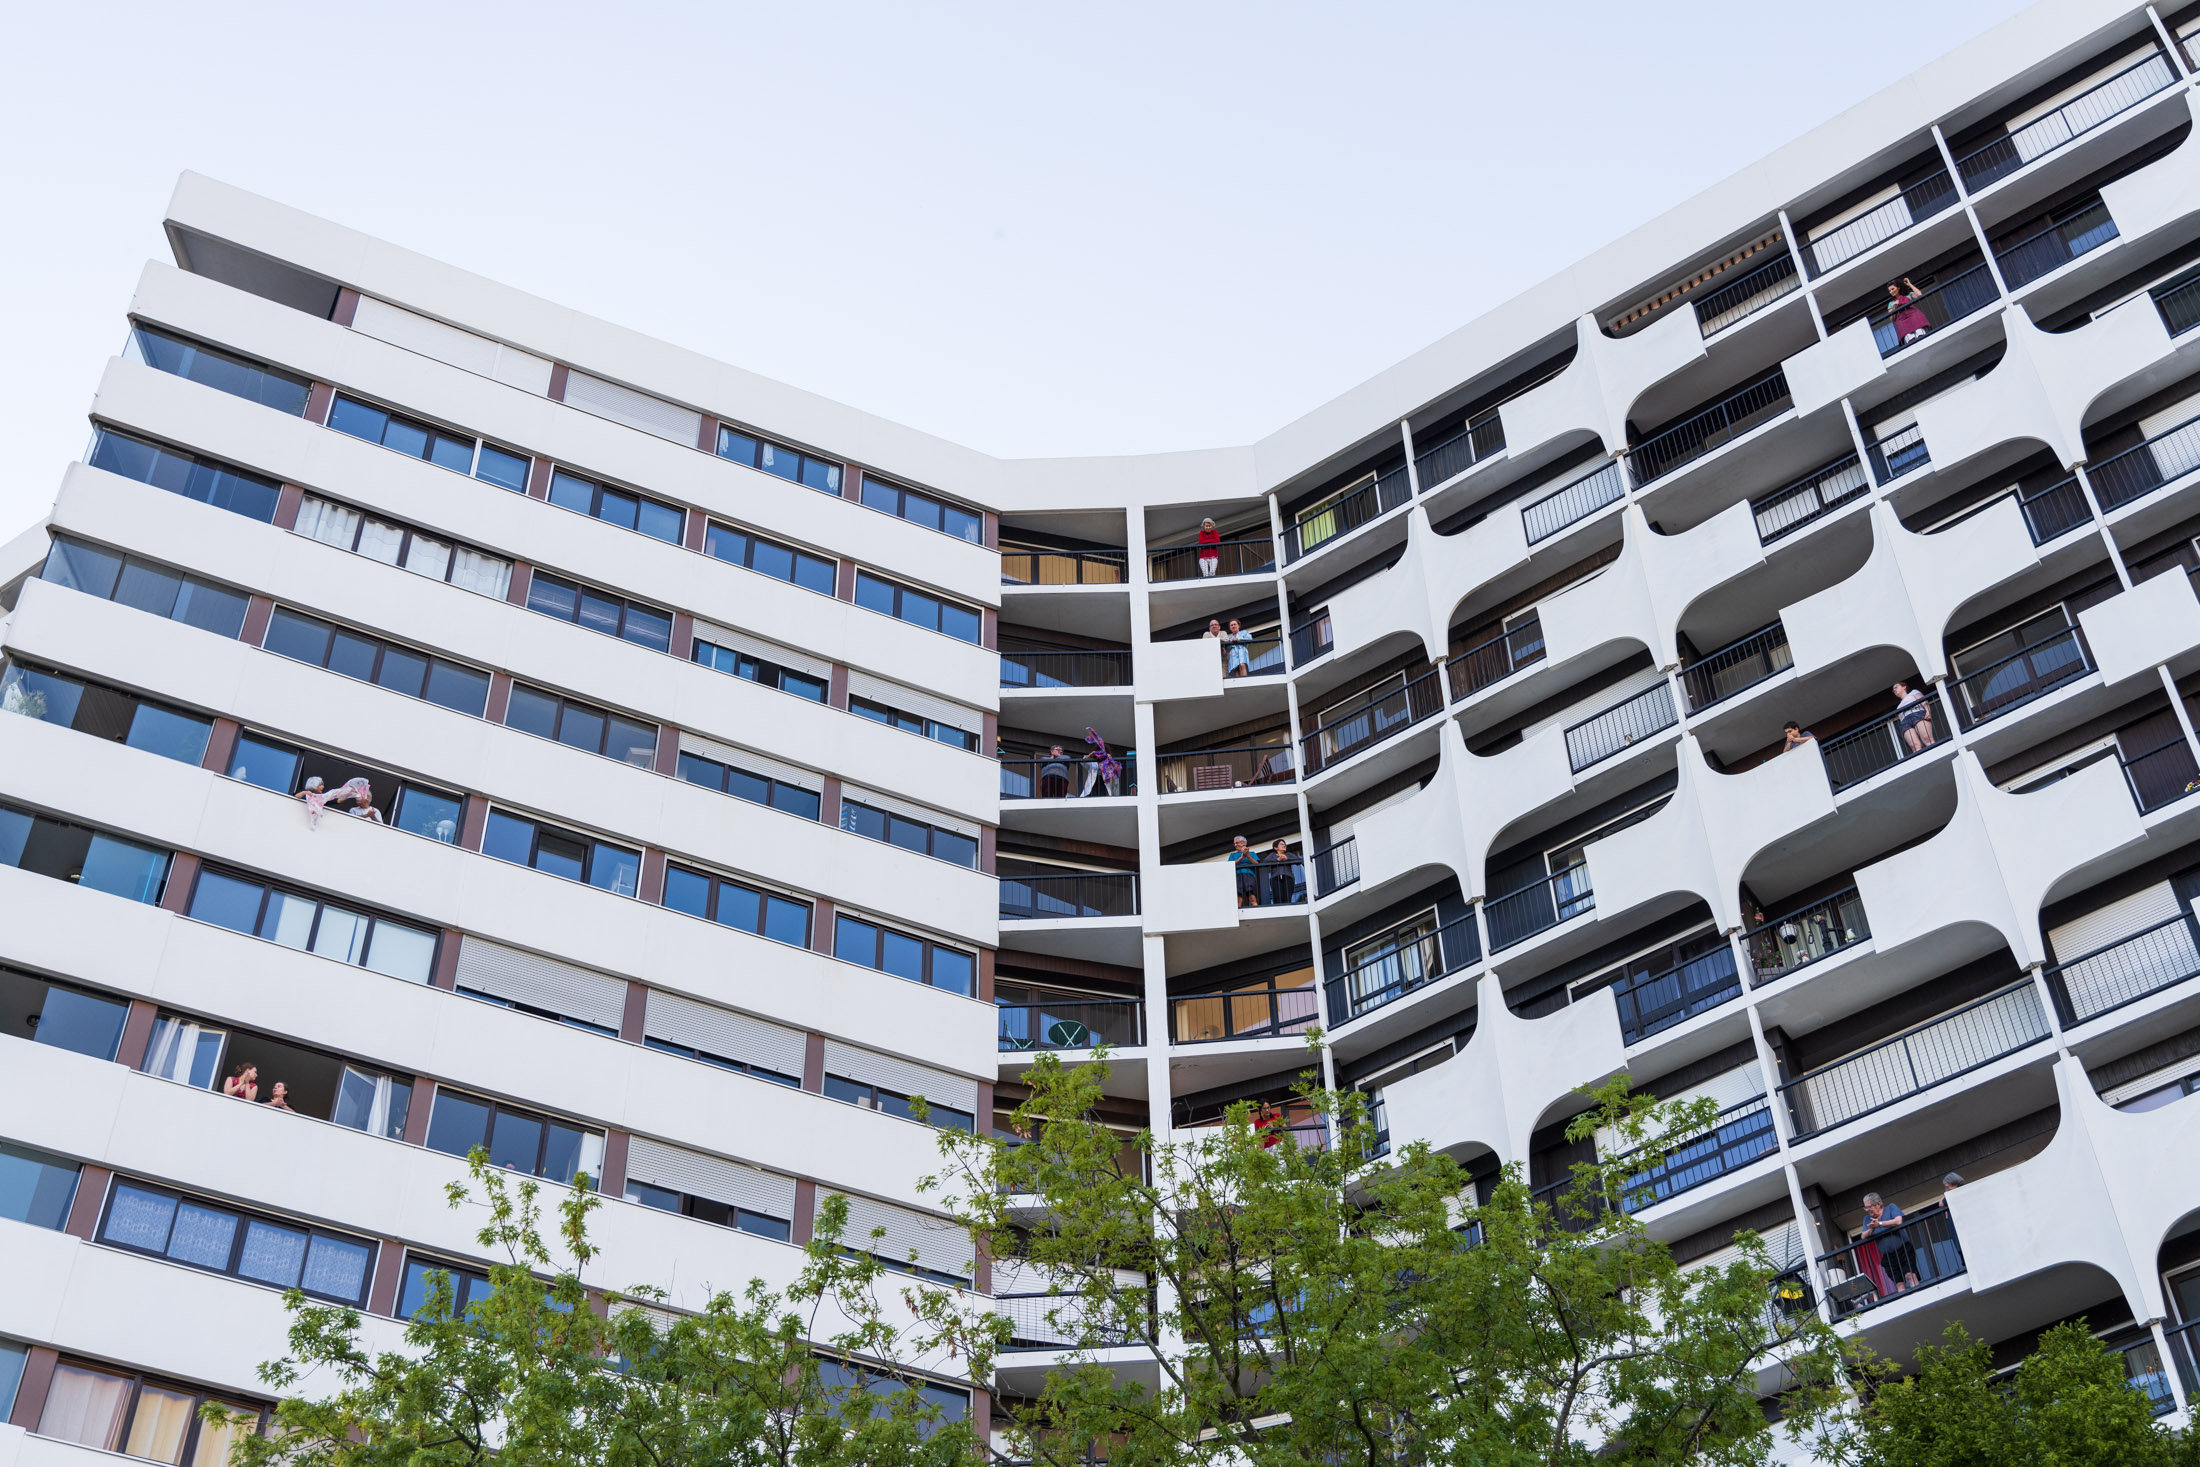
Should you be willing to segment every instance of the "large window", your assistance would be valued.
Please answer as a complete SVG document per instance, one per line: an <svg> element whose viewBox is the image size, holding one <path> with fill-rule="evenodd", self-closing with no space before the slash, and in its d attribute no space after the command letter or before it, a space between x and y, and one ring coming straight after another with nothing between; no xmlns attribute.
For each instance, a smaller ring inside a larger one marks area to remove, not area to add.
<svg viewBox="0 0 2200 1467"><path fill-rule="evenodd" d="M370 1069L335 1056L260 1034L229 1030L182 1013L164 1012L155 1018L142 1067L145 1074L192 1087L232 1095L237 1099L328 1120L348 1128L390 1139L401 1139L411 1098L411 1079Z"/></svg>
<svg viewBox="0 0 2200 1467"><path fill-rule="evenodd" d="M675 864L667 868L663 906L794 946L808 946L811 909L808 903Z"/></svg>
<svg viewBox="0 0 2200 1467"><path fill-rule="evenodd" d="M841 492L842 469L840 465L723 425L719 429L717 456L835 495Z"/></svg>
<svg viewBox="0 0 2200 1467"><path fill-rule="evenodd" d="M706 532L705 549L711 556L829 596L836 593L837 562L712 521Z"/></svg>
<svg viewBox="0 0 2200 1467"><path fill-rule="evenodd" d="M0 804L0 863L150 905L160 900L169 866L170 853L85 827Z"/></svg>
<svg viewBox="0 0 2200 1467"><path fill-rule="evenodd" d="M275 887L258 879L209 867L200 871L187 912L192 918L393 977L427 984L432 979L439 933L312 896Z"/></svg>
<svg viewBox="0 0 2200 1467"><path fill-rule="evenodd" d="M280 494L278 482L207 458L156 445L109 428L99 429L90 458L91 466L266 523L273 520Z"/></svg>
<svg viewBox="0 0 2200 1467"><path fill-rule="evenodd" d="M627 1200L780 1241L791 1240L791 1227L787 1220L704 1197L680 1193L658 1186L631 1180L626 1183Z"/></svg>
<svg viewBox="0 0 2200 1467"><path fill-rule="evenodd" d="M658 734L657 726L529 684L513 683L504 720L506 726L644 769L653 768Z"/></svg>
<svg viewBox="0 0 2200 1467"><path fill-rule="evenodd" d="M639 887L640 853L573 831L565 830L501 810L489 812L482 850L484 854L571 880L583 882L622 896L636 896Z"/></svg>
<svg viewBox="0 0 2200 1467"><path fill-rule="evenodd" d="M425 1141L428 1148L465 1158L475 1146L484 1148L491 1164L568 1185L579 1172L600 1179L603 1153L603 1134L535 1112L519 1109L489 1099L438 1089Z"/></svg>
<svg viewBox="0 0 2200 1467"><path fill-rule="evenodd" d="M800 1088L800 1077L767 1069L751 1063L730 1058L697 1048L650 1036L643 1040L645 1047L792 1088Z"/></svg>
<svg viewBox="0 0 2200 1467"><path fill-rule="evenodd" d="M64 1227L79 1182L79 1164L23 1147L0 1143L0 1218L58 1231Z"/></svg>
<svg viewBox="0 0 2200 1467"><path fill-rule="evenodd" d="M236 1441L257 1434L265 1416L261 1408L206 1394L194 1387L150 1379L109 1367L63 1360L56 1366L34 1431L39 1436L180 1467L226 1467ZM200 1407L211 1402L234 1414L217 1424L200 1420Z"/></svg>
<svg viewBox="0 0 2200 1467"><path fill-rule="evenodd" d="M538 571L530 579L527 609L604 634L626 640L655 651L669 651L672 614Z"/></svg>
<svg viewBox="0 0 2200 1467"><path fill-rule="evenodd" d="M871 1412L876 1418L891 1415L903 1393L913 1385L920 1404L937 1410L939 1422L958 1422L966 1418L971 1403L968 1392L922 1380L908 1381L829 1359L818 1360L819 1381L826 1399L835 1410L857 1390L876 1398ZM883 1260L901 1271L916 1272L951 1282L964 1282L947 1275L912 1269L908 1263ZM917 1424L918 1435L929 1438L937 1429L936 1422L926 1421Z"/></svg>
<svg viewBox="0 0 2200 1467"><path fill-rule="evenodd" d="M139 325L132 332L133 354L146 365L295 416L303 416L311 389L308 379L152 327Z"/></svg>
<svg viewBox="0 0 2200 1467"><path fill-rule="evenodd" d="M210 631L225 638L235 638L242 628L248 604L247 594L190 576L159 563L98 548L63 537L55 537L41 579Z"/></svg>
<svg viewBox="0 0 2200 1467"><path fill-rule="evenodd" d="M977 868L978 842L972 837L854 801L844 800L841 807L841 827L850 832L944 860L971 869Z"/></svg>
<svg viewBox="0 0 2200 1467"><path fill-rule="evenodd" d="M126 1001L46 981L14 969L0 968L0 1018L5 1020L0 1033L84 1055L103 1062L115 1059L128 1010Z"/></svg>
<svg viewBox="0 0 2200 1467"><path fill-rule="evenodd" d="M823 1093L829 1097L908 1120L918 1120L910 1097L867 1082L829 1074L824 1077ZM945 1129L972 1130L975 1118L970 1114L927 1101L925 1123Z"/></svg>
<svg viewBox="0 0 2200 1467"><path fill-rule="evenodd" d="M492 1288L486 1274L461 1267L408 1256L396 1310L397 1318L409 1320L428 1306L433 1296L436 1277L440 1275L444 1285L450 1292L449 1317L459 1316L486 1300Z"/></svg>
<svg viewBox="0 0 2200 1467"><path fill-rule="evenodd" d="M972 752L977 750L980 738L975 733L868 699L852 696L849 700L849 712L879 723Z"/></svg>
<svg viewBox="0 0 2200 1467"><path fill-rule="evenodd" d="M11 662L0 673L0 711L20 714L193 765L202 762L213 720L111 687Z"/></svg>
<svg viewBox="0 0 2200 1467"><path fill-rule="evenodd" d="M855 600L856 604L923 628L940 632L972 644L980 643L982 622L979 611L859 570L856 577Z"/></svg>
<svg viewBox="0 0 2200 1467"><path fill-rule="evenodd" d="M276 609L262 645L269 651L474 717L483 716L491 677L484 672L285 608Z"/></svg>
<svg viewBox="0 0 2200 1467"><path fill-rule="evenodd" d="M843 914L836 917L834 956L843 960L882 971L901 978L966 995L975 993L975 961L972 954L865 920Z"/></svg>
<svg viewBox="0 0 2200 1467"><path fill-rule="evenodd" d="M511 572L510 561L309 494L302 500L294 532L323 543L501 600L507 597Z"/></svg>
<svg viewBox="0 0 2200 1467"><path fill-rule="evenodd" d="M825 679L786 668L774 662L698 639L694 642L691 655L697 663L818 703L827 702L828 685Z"/></svg>
<svg viewBox="0 0 2200 1467"><path fill-rule="evenodd" d="M455 793L421 784L345 758L291 744L252 730L240 733L230 759L229 777L287 796L299 793L310 779L319 778L325 791L336 792L354 779L367 780L373 806L390 826L447 844L456 843L463 822L463 798ZM356 803L329 807L348 815L358 813Z"/></svg>
<svg viewBox="0 0 2200 1467"><path fill-rule="evenodd" d="M683 544L684 512L676 506L581 477L561 469L552 473L548 498L551 503L672 544Z"/></svg>
<svg viewBox="0 0 2200 1467"><path fill-rule="evenodd" d="M882 511L974 544L981 544L983 539L983 516L979 513L914 490L866 475L862 484L862 502L868 507Z"/></svg>
<svg viewBox="0 0 2200 1467"><path fill-rule="evenodd" d="M373 1242L313 1227L258 1216L135 1181L117 1180L111 1190L98 1241L206 1270L284 1289L299 1288L312 1297L357 1308L365 1302L375 1249Z"/></svg>
<svg viewBox="0 0 2200 1467"><path fill-rule="evenodd" d="M678 758L678 774L681 779L810 820L818 820L821 812L821 793L769 776L758 774L683 751Z"/></svg>
<svg viewBox="0 0 2200 1467"><path fill-rule="evenodd" d="M462 474L466 474L509 489L524 491L529 467L528 457L338 394L332 406L327 426L350 435Z"/></svg>

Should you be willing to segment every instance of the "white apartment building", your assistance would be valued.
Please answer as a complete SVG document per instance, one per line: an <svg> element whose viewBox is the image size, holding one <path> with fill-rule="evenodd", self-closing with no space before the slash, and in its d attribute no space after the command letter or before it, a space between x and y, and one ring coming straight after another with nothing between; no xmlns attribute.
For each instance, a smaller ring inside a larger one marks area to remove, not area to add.
<svg viewBox="0 0 2200 1467"><path fill-rule="evenodd" d="M634 334L191 174L166 217L175 262L148 264L51 513L0 564L0 1079L0 1464L216 1460L180 1410L198 1396L259 1403L253 1367L283 1350L282 1286L358 1305L393 1340L427 1267L480 1268L471 1218L439 1202L470 1144L549 1182L600 1175L605 1280L660 1285L674 1306L793 1268L819 1198L837 1192L922 1273L992 1294L1019 1329L991 1396L938 1388L956 1412L1032 1391L1063 1343L1009 1261L988 1265L920 1189L940 1125L995 1125L1035 1052L1113 1044L1112 1119L1178 1137L1251 1100L1305 1146L1327 1138L1289 1099L1319 1024L1323 1079L1368 1092L1391 1144L1424 1138L1485 1179L1518 1162L1537 1186L1567 1178L1580 1088L1619 1074L1658 1097L1715 1096L1722 1123L1645 1179L1644 1223L1692 1262L1756 1228L1836 1325L1898 1356L1958 1318L2013 1365L2046 1325L2083 1314L2165 1416L2200 1392L2200 981L2200 138L2200 12L2049 0L1253 446L1121 459L1002 462ZM1858 1242L1872 1192L1909 1218L1900 1238Z"/></svg>

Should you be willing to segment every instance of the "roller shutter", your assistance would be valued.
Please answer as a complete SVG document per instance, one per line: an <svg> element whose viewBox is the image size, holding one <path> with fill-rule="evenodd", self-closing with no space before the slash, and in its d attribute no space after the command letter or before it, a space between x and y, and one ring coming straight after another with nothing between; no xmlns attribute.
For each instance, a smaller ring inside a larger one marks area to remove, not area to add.
<svg viewBox="0 0 2200 1467"><path fill-rule="evenodd" d="M843 1240L844 1245L872 1252L893 1263L906 1263L913 1256L918 1267L957 1278L970 1279L975 1252L969 1233L945 1219L855 1196L848 1196L848 1225ZM884 1238L874 1241L871 1236L874 1230L883 1230Z"/></svg>
<svg viewBox="0 0 2200 1467"><path fill-rule="evenodd" d="M630 1142L627 1173L629 1179L765 1214L784 1221L793 1221L796 1184L794 1179L636 1135Z"/></svg>
<svg viewBox="0 0 2200 1467"><path fill-rule="evenodd" d="M754 774L771 777L783 783L815 792L822 792L823 775L742 749L720 743L683 730L680 736L680 751L733 766Z"/></svg>
<svg viewBox="0 0 2200 1467"><path fill-rule="evenodd" d="M2049 940L2056 962L2064 964L2180 914L2180 907L2172 885L2165 880L2050 929Z"/></svg>
<svg viewBox="0 0 2200 1467"><path fill-rule="evenodd" d="M849 677L850 697L860 697L903 711L924 716L942 724L976 735L982 735L983 716L980 712L931 694L851 670Z"/></svg>
<svg viewBox="0 0 2200 1467"><path fill-rule="evenodd" d="M664 400L578 371L569 371L563 401L570 406L691 448L698 444L701 431L701 414Z"/></svg>
<svg viewBox="0 0 2200 1467"><path fill-rule="evenodd" d="M626 980L468 936L462 940L457 967L456 985L616 1031L621 1028L628 986Z"/></svg>
<svg viewBox="0 0 2200 1467"><path fill-rule="evenodd" d="M807 1037L804 1032L652 988L647 997L644 1026L646 1036L798 1078L803 1074Z"/></svg>
<svg viewBox="0 0 2200 1467"><path fill-rule="evenodd" d="M553 365L547 359L364 295L358 301L351 329L450 365L542 395L547 394Z"/></svg>
<svg viewBox="0 0 2200 1467"><path fill-rule="evenodd" d="M904 1095L920 1095L930 1102L973 1114L977 1110L978 1086L977 1081L829 1039L825 1041L825 1066L827 1073L867 1083Z"/></svg>
<svg viewBox="0 0 2200 1467"><path fill-rule="evenodd" d="M906 818L965 835L974 840L980 838L983 828L976 822L939 812L874 790L844 784L842 800L857 802Z"/></svg>
<svg viewBox="0 0 2200 1467"><path fill-rule="evenodd" d="M830 660L782 646L723 626L698 619L693 626L696 639L772 662L787 668L829 681L832 667Z"/></svg>

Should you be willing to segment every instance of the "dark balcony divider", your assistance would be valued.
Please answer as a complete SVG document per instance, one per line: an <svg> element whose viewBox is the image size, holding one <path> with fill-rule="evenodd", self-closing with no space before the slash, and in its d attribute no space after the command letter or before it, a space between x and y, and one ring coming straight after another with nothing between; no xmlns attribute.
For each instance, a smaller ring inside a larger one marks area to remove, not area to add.
<svg viewBox="0 0 2200 1467"><path fill-rule="evenodd" d="M1418 452L1415 461L1415 474L1423 493L1434 488L1506 448L1502 422L1494 407L1446 437Z"/></svg>
<svg viewBox="0 0 2200 1467"><path fill-rule="evenodd" d="M2142 814L2150 813L2182 798L2200 784L2200 766L2196 764L2191 750L2180 733L2166 742L2130 759L2119 758L2137 809Z"/></svg>
<svg viewBox="0 0 2200 1467"><path fill-rule="evenodd" d="M1705 295L1695 301L1701 336L1708 338L1794 292L1801 284L1793 254L1783 253L1780 257Z"/></svg>
<svg viewBox="0 0 2200 1467"><path fill-rule="evenodd" d="M1566 729L1564 735L1572 772L1578 773L1678 723L1669 683L1662 682L1631 696Z"/></svg>
<svg viewBox="0 0 2200 1467"><path fill-rule="evenodd" d="M1632 1045L1738 997L1743 990L1730 947L1724 947L1656 973L1624 979L1613 985L1623 1042Z"/></svg>
<svg viewBox="0 0 2200 1467"><path fill-rule="evenodd" d="M1999 290L1988 267L1983 263L1935 286L1906 306L1882 305L1871 313L1869 320L1882 359L2000 300ZM1922 324L1909 314L1913 310L1924 317Z"/></svg>
<svg viewBox="0 0 2200 1467"><path fill-rule="evenodd" d="M1777 621L1683 667L1680 674L1691 712L1698 712L1792 667L1792 656L1784 626Z"/></svg>
<svg viewBox="0 0 2200 1467"><path fill-rule="evenodd" d="M1875 477L1881 485L1930 463L1929 451L1919 427L1913 423L1868 444L1867 449Z"/></svg>
<svg viewBox="0 0 2200 1467"><path fill-rule="evenodd" d="M1492 953L1503 950L1551 927L1594 909L1594 896L1586 863L1570 867L1521 889L1485 901L1484 914Z"/></svg>
<svg viewBox="0 0 2200 1467"><path fill-rule="evenodd" d="M1713 1126L1700 1135L1671 1146L1661 1160L1639 1172L1629 1174L1622 1185L1621 1205L1628 1214L1641 1211L1746 1166L1778 1149L1770 1105L1761 1094L1722 1110Z"/></svg>
<svg viewBox="0 0 2200 1467"><path fill-rule="evenodd" d="M1813 276L1820 275L1902 233L1923 220L1935 216L1956 202L1958 195L1951 176L1943 169L1927 176L1863 214L1821 234L1807 246Z"/></svg>
<svg viewBox="0 0 2200 1467"><path fill-rule="evenodd" d="M1909 758L1940 748L1947 732L1946 714L1936 691L1926 693L1927 720L1914 726L1921 746L1912 750L1908 734L1900 727L1905 714L1900 710L1821 742L1821 751L1831 788L1836 793L1872 777ZM1932 743L1923 742L1927 730L1935 736Z"/></svg>
<svg viewBox="0 0 2200 1467"><path fill-rule="evenodd" d="M2051 1032L2031 980L2026 978L1951 1012L1790 1081L1781 1087L1798 1137L1814 1135L1900 1101L2040 1041Z"/></svg>
<svg viewBox="0 0 2200 1467"><path fill-rule="evenodd" d="M1870 939L1871 931L1857 889L1852 886L1810 904L1780 913L1742 932L1742 940L1756 983L1762 985Z"/></svg>
<svg viewBox="0 0 2200 1467"><path fill-rule="evenodd" d="M1340 538L1407 503L1411 496L1408 468L1402 465L1385 473L1370 476L1364 484L1300 517L1285 530L1286 562L1295 561L1330 542Z"/></svg>
<svg viewBox="0 0 2200 1467"><path fill-rule="evenodd" d="M1325 897L1359 881L1359 863L1356 846L1356 836L1348 836L1314 852L1308 857L1314 869L1317 895Z"/></svg>
<svg viewBox="0 0 2200 1467"><path fill-rule="evenodd" d="M1972 728L2035 700L2092 671L2090 656L2079 629L2074 626L2039 644L1964 677L1957 684L1957 707Z"/></svg>
<svg viewBox="0 0 2200 1467"><path fill-rule="evenodd" d="M1945 1203L1908 1213L1899 1227L1878 1233L1821 1256L1820 1261L1828 1281L1826 1295L1835 1322L1963 1274L1967 1267Z"/></svg>
<svg viewBox="0 0 2200 1467"><path fill-rule="evenodd" d="M1292 988L1268 988L1171 998L1171 1040L1179 1045L1303 1033L1309 1025L1320 1023L1318 991L1312 983Z"/></svg>
<svg viewBox="0 0 2200 1467"><path fill-rule="evenodd" d="M1332 630L1326 607L1312 613L1291 630L1291 659L1293 667L1302 667L1331 650L1333 646Z"/></svg>
<svg viewBox="0 0 2200 1467"><path fill-rule="evenodd" d="M1871 484L1860 462L1853 455L1837 463L1816 471L1751 503L1761 544L1770 544L1863 494Z"/></svg>
<svg viewBox="0 0 2200 1467"><path fill-rule="evenodd" d="M1524 667L1544 659L1546 650L1538 613L1531 613L1528 618L1509 630L1454 655L1449 660L1448 678L1451 699L1457 700L1492 685Z"/></svg>
<svg viewBox="0 0 2200 1467"><path fill-rule="evenodd" d="M1089 873L999 878L1001 920L1035 920L1131 916L1139 913L1137 877L1134 873Z"/></svg>
<svg viewBox="0 0 2200 1467"><path fill-rule="evenodd" d="M1046 688L1126 686L1131 680L1131 652L1125 651L1079 651L1005 652L1001 654L1001 686L1005 688Z"/></svg>
<svg viewBox="0 0 2200 1467"><path fill-rule="evenodd" d="M1968 188L1977 191L2060 147L2175 83L2177 78L2166 57L2157 51L2118 72L2087 91L2003 137L1996 138L1956 160L1958 170Z"/></svg>
<svg viewBox="0 0 2200 1467"><path fill-rule="evenodd" d="M1325 715L1330 720L1303 739L1303 765L1310 776L1443 711L1442 670L1438 665L1396 689L1355 700L1357 706Z"/></svg>
<svg viewBox="0 0 2200 1467"><path fill-rule="evenodd" d="M1996 259L2006 284L2013 290L2042 277L2117 237L2119 229L2103 203L2097 200L2092 205L1996 253Z"/></svg>
<svg viewBox="0 0 2200 1467"><path fill-rule="evenodd" d="M1205 576L1200 563L1203 554L1211 554L1216 565L1211 575L1223 577L1271 572L1275 567L1273 539L1267 535L1224 540L1213 546L1182 545L1169 547L1151 552L1149 578L1156 583L1201 579Z"/></svg>
<svg viewBox="0 0 2200 1467"><path fill-rule="evenodd" d="M2200 945L2196 945L2192 920L2182 914L2046 969L2047 982L2062 1023L2068 1029L2200 975Z"/></svg>
<svg viewBox="0 0 2200 1467"><path fill-rule="evenodd" d="M2074 475L2026 495L2019 493L2018 500L2026 521L2028 531L2035 545L2044 545L2091 522L2093 515L2082 486Z"/></svg>
<svg viewBox="0 0 2200 1467"><path fill-rule="evenodd" d="M1124 584L1128 578L1126 551L1089 552L1005 549L1001 553L1003 585L1073 585Z"/></svg>
<svg viewBox="0 0 2200 1467"><path fill-rule="evenodd" d="M1639 488L1710 452L1791 408L1792 404L1783 369L1776 369L1738 388L1716 402L1633 447L1629 456L1630 474Z"/></svg>
<svg viewBox="0 0 2200 1467"><path fill-rule="evenodd" d="M998 1049L1004 1052L1087 1049L1103 1043L1119 1049L1143 1044L1143 1004L1136 1000L1100 1000L1095 999L997 1006Z"/></svg>
<svg viewBox="0 0 2200 1467"><path fill-rule="evenodd" d="M1527 544L1534 545L1622 498L1625 492L1624 480L1619 464L1615 461L1532 502L1521 510Z"/></svg>
<svg viewBox="0 0 2200 1467"><path fill-rule="evenodd" d="M2150 492L2200 468L2200 417L2195 417L2155 435L2087 470L2087 476L2104 512L2115 510L2146 496Z"/></svg>

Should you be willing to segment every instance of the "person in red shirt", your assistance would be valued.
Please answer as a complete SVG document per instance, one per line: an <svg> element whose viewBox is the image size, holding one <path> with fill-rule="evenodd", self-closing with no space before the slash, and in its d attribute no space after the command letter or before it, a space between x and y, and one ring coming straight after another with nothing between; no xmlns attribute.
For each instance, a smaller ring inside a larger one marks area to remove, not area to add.
<svg viewBox="0 0 2200 1467"><path fill-rule="evenodd" d="M1219 562L1220 533L1212 518L1203 519L1197 538L1197 558L1201 577L1212 577L1217 573Z"/></svg>

